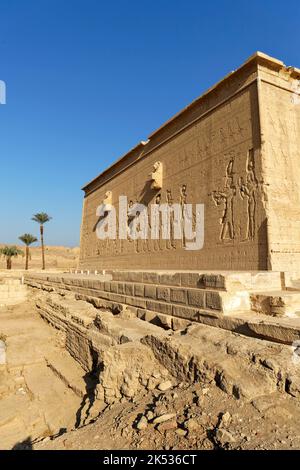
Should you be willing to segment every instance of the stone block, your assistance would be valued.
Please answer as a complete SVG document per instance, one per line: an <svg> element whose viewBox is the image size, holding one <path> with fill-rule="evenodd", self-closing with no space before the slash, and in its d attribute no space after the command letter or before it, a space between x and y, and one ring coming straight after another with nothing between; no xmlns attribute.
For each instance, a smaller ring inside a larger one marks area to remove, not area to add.
<svg viewBox="0 0 300 470"><path fill-rule="evenodd" d="M134 285L134 295L140 297L144 297L144 284L141 284L139 283Z"/></svg>
<svg viewBox="0 0 300 470"><path fill-rule="evenodd" d="M150 285L145 285L145 291L144 293L145 297L149 298L156 299L157 296L156 291L156 286Z"/></svg>
<svg viewBox="0 0 300 470"><path fill-rule="evenodd" d="M108 300L115 302L117 302L124 303L125 297L122 295L117 294L113 293L110 293L108 297Z"/></svg>
<svg viewBox="0 0 300 470"><path fill-rule="evenodd" d="M164 313L170 315L172 314L172 304L159 302L153 301L147 301L146 304L147 309L151 310L152 311Z"/></svg>
<svg viewBox="0 0 300 470"><path fill-rule="evenodd" d="M195 288L199 286L199 281L200 277L199 273L195 273L191 272L189 273L182 273L180 274L181 282L181 286L188 287L193 287Z"/></svg>
<svg viewBox="0 0 300 470"><path fill-rule="evenodd" d="M172 315L175 317L177 317L193 321L197 321L199 315L199 311L196 309L188 307L181 306L177 306L173 305L172 311Z"/></svg>
<svg viewBox="0 0 300 470"><path fill-rule="evenodd" d="M159 277L157 272L143 272L142 275L142 282L146 283L145 284L149 283L150 284L158 284L159 282Z"/></svg>
<svg viewBox="0 0 300 470"><path fill-rule="evenodd" d="M203 308L205 305L205 291L203 291L196 289L192 289L194 290L188 290L188 304L192 306L197 306L195 307Z"/></svg>
<svg viewBox="0 0 300 470"><path fill-rule="evenodd" d="M129 283L125 283L125 294L129 296L133 296L134 294L134 284Z"/></svg>
<svg viewBox="0 0 300 470"><path fill-rule="evenodd" d="M179 330L183 330L183 329L187 328L187 326L191 324L191 322L187 320L180 318L176 317L172 317L172 329L175 331Z"/></svg>
<svg viewBox="0 0 300 470"><path fill-rule="evenodd" d="M187 304L187 290L185 289L175 288L171 288L170 293L170 301L173 302L178 303Z"/></svg>
<svg viewBox="0 0 300 470"><path fill-rule="evenodd" d="M132 296L126 296L125 298L125 302L126 304L141 308L146 308L146 300Z"/></svg>
<svg viewBox="0 0 300 470"><path fill-rule="evenodd" d="M157 298L158 300L162 300L166 302L169 302L170 300L170 289L166 287L162 287L158 286L157 289Z"/></svg>
<svg viewBox="0 0 300 470"><path fill-rule="evenodd" d="M216 310L222 310L222 300L220 294L217 292L206 292L206 296L205 304L206 302L206 307L209 308Z"/></svg>
<svg viewBox="0 0 300 470"><path fill-rule="evenodd" d="M225 289L226 285L225 282L225 278L223 275L217 274L202 274L199 279L199 286L207 288L214 288Z"/></svg>
<svg viewBox="0 0 300 470"><path fill-rule="evenodd" d="M104 285L104 289L106 292L110 292L111 290L111 283L109 282L105 282Z"/></svg>
<svg viewBox="0 0 300 470"><path fill-rule="evenodd" d="M110 284L112 294L113 293L118 293L118 283L116 282L111 282Z"/></svg>
<svg viewBox="0 0 300 470"><path fill-rule="evenodd" d="M123 282L119 282L118 285L118 294L125 294L125 284Z"/></svg>
<svg viewBox="0 0 300 470"><path fill-rule="evenodd" d="M181 284L181 274L179 273L160 273L159 276L158 282L160 285L175 286L180 286Z"/></svg>

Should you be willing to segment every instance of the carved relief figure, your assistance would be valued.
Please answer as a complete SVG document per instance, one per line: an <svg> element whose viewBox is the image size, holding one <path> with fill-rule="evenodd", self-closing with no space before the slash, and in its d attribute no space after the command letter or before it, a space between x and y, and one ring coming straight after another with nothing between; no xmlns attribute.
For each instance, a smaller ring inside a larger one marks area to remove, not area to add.
<svg viewBox="0 0 300 470"><path fill-rule="evenodd" d="M234 183L234 175L233 171L234 159L231 159L228 164L226 170L225 186L223 190L219 190L213 191L211 195L214 202L216 206L223 204L224 206L224 210L223 215L221 219L221 224L222 226L220 234L220 240L231 239L232 241L235 237L234 222L233 205L233 201L236 194L236 187Z"/></svg>
<svg viewBox="0 0 300 470"><path fill-rule="evenodd" d="M185 184L181 186L180 191L180 203L181 207L182 223L182 246L185 247L186 245L186 239L184 223L185 216L184 207L186 203L187 205L187 187Z"/></svg>
<svg viewBox="0 0 300 470"><path fill-rule="evenodd" d="M159 232L158 239L154 239L153 241L153 245L154 251L159 251L163 250L162 229L161 231L162 223L162 215L160 211L158 213L159 220L158 224ZM161 205L161 193L160 193L156 195L155 200L155 204L159 206Z"/></svg>
<svg viewBox="0 0 300 470"><path fill-rule="evenodd" d="M171 211L170 216L170 236L168 240L166 240L166 248L169 249L176 249L176 243L174 237L174 213L175 212ZM166 193L166 201L170 208L173 204L173 199L171 190L167 190Z"/></svg>
<svg viewBox="0 0 300 470"><path fill-rule="evenodd" d="M163 166L161 162L159 161L158 161L154 163L153 169L151 175L151 188L155 190L159 190L162 189L163 175Z"/></svg>
<svg viewBox="0 0 300 470"><path fill-rule="evenodd" d="M246 182L243 177L240 178L239 185L240 194L243 199L247 198L247 219L248 217L247 225L246 240L253 240L255 235L255 226L256 204L256 192L258 187L258 183L255 172L254 150L250 149L248 155L247 161L246 176Z"/></svg>

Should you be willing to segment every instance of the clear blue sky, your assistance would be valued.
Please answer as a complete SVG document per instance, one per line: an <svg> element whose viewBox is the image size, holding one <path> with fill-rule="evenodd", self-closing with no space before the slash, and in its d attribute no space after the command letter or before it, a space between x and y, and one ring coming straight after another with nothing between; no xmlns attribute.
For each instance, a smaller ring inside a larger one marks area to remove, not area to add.
<svg viewBox="0 0 300 470"><path fill-rule="evenodd" d="M300 66L299 28L300 20L300 2L295 0L285 2L274 0L220 0L203 2L199 0L106 1L96 0L0 0L0 79L7 83L7 105L0 105L0 242L15 243L19 235L25 232L38 233L38 227L30 220L33 212L47 211L53 218L46 231L46 244L78 245L82 200L81 187L127 150L148 136L157 127L230 71L236 68L257 49L281 59L288 65Z"/></svg>

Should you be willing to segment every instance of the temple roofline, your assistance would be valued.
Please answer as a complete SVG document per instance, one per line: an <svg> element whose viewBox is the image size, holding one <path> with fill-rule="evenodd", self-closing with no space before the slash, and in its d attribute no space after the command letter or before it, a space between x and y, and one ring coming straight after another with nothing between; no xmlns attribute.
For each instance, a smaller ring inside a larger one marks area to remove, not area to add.
<svg viewBox="0 0 300 470"><path fill-rule="evenodd" d="M300 78L300 69L293 67L289 67L285 66L284 62L268 55L262 52L257 51L252 55L238 68L228 74L185 107L165 122L158 128L150 134L147 141L142 141L135 146L114 162L102 172L84 186L81 189L87 193L94 190L95 183L106 175L119 164L127 159L134 158L139 159L142 155L142 154L147 152L147 149L152 139L160 134L164 130L178 119L202 102L206 100L208 96L223 86L236 75L251 65L261 65L273 70L277 71L284 69L289 72L292 78Z"/></svg>

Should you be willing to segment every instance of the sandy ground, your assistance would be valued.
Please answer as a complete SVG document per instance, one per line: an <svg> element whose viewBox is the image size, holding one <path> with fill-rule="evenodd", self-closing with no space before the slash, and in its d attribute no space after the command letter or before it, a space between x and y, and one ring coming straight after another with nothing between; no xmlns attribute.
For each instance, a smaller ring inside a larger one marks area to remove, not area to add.
<svg viewBox="0 0 300 470"><path fill-rule="evenodd" d="M75 430L76 420L83 401L46 366L45 357L65 357L66 364L78 372L78 379L85 374L80 367L62 348L63 339L59 333L40 318L31 299L15 307L2 308L0 312L0 339L6 343L6 366L0 365L0 448L5 449L148 449L300 449L300 409L299 400L286 394L274 393L249 402L238 400L222 391L213 383L204 385L200 382L196 384L178 383L174 380L166 391L154 390L142 393L132 399L125 399L97 411L89 424L81 424Z"/></svg>
<svg viewBox="0 0 300 470"><path fill-rule="evenodd" d="M46 246L45 249L46 269L66 269L77 268L79 257L79 248L77 247L72 248L59 246ZM29 269L34 271L41 269L41 247L30 247L30 254ZM25 265L25 257L19 256L17 258L13 258L12 262L13 270L23 270ZM6 263L4 258L0 256L0 270L6 270ZM18 247L25 252L24 246L19 245ZM0 248L5 246L0 244Z"/></svg>

